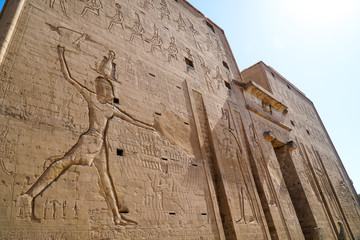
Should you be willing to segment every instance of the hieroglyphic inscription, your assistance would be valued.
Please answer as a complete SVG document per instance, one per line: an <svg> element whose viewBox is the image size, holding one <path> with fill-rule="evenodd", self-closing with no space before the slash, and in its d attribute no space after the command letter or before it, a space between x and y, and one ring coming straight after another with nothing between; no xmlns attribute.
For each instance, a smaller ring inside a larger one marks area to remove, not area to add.
<svg viewBox="0 0 360 240"><path fill-rule="evenodd" d="M7 231L0 231L0 239L42 239L63 240L70 239L77 240L86 239L90 239L89 233L84 231L82 232L77 231L71 232L43 232L39 231L33 232L25 232L17 230L12 231L11 230Z"/></svg>
<svg viewBox="0 0 360 240"><path fill-rule="evenodd" d="M14 153L14 146L12 142L7 139L8 129L6 129L1 132L0 133L0 166L2 171L7 175L12 175L13 173L12 171L7 169L5 162L9 161L9 160Z"/></svg>

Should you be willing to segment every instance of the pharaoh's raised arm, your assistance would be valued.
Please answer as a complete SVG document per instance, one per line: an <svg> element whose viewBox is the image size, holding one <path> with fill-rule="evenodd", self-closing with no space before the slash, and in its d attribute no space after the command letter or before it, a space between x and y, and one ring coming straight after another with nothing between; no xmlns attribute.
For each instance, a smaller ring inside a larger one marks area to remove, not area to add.
<svg viewBox="0 0 360 240"><path fill-rule="evenodd" d="M88 96L88 91L91 92L94 92L84 87L86 86L81 85L76 79L72 78L66 62L64 54L65 50L65 47L58 45L57 47L60 63L61 68L61 72L63 73L64 78L74 86L87 100ZM83 91L86 90L87 90L87 91Z"/></svg>

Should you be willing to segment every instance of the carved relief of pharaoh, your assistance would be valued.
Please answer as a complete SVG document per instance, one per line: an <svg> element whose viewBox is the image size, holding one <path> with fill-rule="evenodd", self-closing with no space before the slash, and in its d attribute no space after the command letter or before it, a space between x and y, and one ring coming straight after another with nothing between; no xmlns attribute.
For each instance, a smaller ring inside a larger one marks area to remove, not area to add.
<svg viewBox="0 0 360 240"><path fill-rule="evenodd" d="M108 57L104 57L96 69L99 75L94 82L94 86L85 86L91 81L79 81L71 76L65 57L65 48L59 45L57 48L61 71L64 79L76 89L87 103L89 124L87 130L80 135L76 144L63 154L59 156L55 156L48 159L49 165L41 175L29 189L18 197L17 202L23 204L23 208L26 208L25 212L31 212L31 218L33 221L40 222L40 218L35 215L35 201L38 196L45 192L48 187L72 166L81 165L86 166L90 166L94 165L98 173L99 179L99 186L104 193L104 197L108 206L111 211L115 225L137 224L136 222L127 218L119 212L127 207L121 205L116 196L116 191L108 168L109 166L108 152L106 140L107 130L109 122L113 117L117 117L134 125L140 127L150 130L155 130L151 125L138 120L130 115L113 103L114 93L112 80L114 80L115 66L114 60L116 55L113 51L109 51Z"/></svg>

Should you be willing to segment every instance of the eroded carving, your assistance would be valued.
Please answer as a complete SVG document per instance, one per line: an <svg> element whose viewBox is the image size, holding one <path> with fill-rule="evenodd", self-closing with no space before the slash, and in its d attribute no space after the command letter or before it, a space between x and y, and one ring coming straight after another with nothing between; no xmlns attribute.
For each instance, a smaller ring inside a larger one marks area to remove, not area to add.
<svg viewBox="0 0 360 240"><path fill-rule="evenodd" d="M207 88L210 92L215 92L214 89L211 78L210 79L210 75L211 69L206 66L205 62L201 56L199 54L200 65L203 70L205 79L206 80Z"/></svg>
<svg viewBox="0 0 360 240"><path fill-rule="evenodd" d="M168 49L167 47L168 55L168 62L171 62L171 58L175 58L177 61L177 55L178 51L177 47L175 43L175 38L173 37L170 38L170 43Z"/></svg>
<svg viewBox="0 0 360 240"><path fill-rule="evenodd" d="M210 33L206 33L206 38L205 42L206 46L206 50L209 51L212 49L214 49L214 47L213 43L211 39Z"/></svg>
<svg viewBox="0 0 360 240"><path fill-rule="evenodd" d="M222 88L224 85L224 80L221 74L219 66L217 66L216 69L216 76L214 78L217 84L217 89L219 90L221 86Z"/></svg>
<svg viewBox="0 0 360 240"><path fill-rule="evenodd" d="M120 25L123 30L124 28L124 18L123 14L121 10L121 5L117 3L115 3L115 7L116 7L115 11L116 11L115 15L111 19L110 23L108 27L108 29L110 32L114 25Z"/></svg>
<svg viewBox="0 0 360 240"><path fill-rule="evenodd" d="M160 14L161 20L165 17L169 20L170 20L170 12L167 5L166 0L161 0L160 5L162 6L158 9L160 10Z"/></svg>
<svg viewBox="0 0 360 240"><path fill-rule="evenodd" d="M89 11L97 16L99 16L100 12L100 9L104 7L103 6L101 0L79 0L86 4L83 9L80 15L83 16Z"/></svg>
<svg viewBox="0 0 360 240"><path fill-rule="evenodd" d="M194 60L193 56L190 49L188 48L186 48L186 50L187 58L193 62Z"/></svg>
<svg viewBox="0 0 360 240"><path fill-rule="evenodd" d="M143 4L140 4L141 7L147 10L147 9L151 8L154 9L153 2L153 0L144 0Z"/></svg>
<svg viewBox="0 0 360 240"><path fill-rule="evenodd" d="M174 21L177 22L178 28L177 30L179 31L181 30L186 31L186 25L185 21L182 16L180 12L179 15L179 16L177 20Z"/></svg>
<svg viewBox="0 0 360 240"><path fill-rule="evenodd" d="M193 36L194 43L197 49L201 51L202 51L201 45L200 44L198 40L197 39L197 35L198 37L199 33L195 28L192 22L188 19L189 24L189 28Z"/></svg>
<svg viewBox="0 0 360 240"><path fill-rule="evenodd" d="M89 126L86 132L81 134L77 143L67 152L62 157L54 159L50 166L48 167L27 192L18 197L17 202L22 203L25 213L31 212L31 219L38 222L41 220L34 214L35 198L45 191L47 187L57 179L73 165L81 165L90 166L94 164L99 174L99 181L101 189L105 192L104 197L108 206L112 211L114 223L118 225L134 224L137 222L127 219L119 211L120 207L115 194L114 184L112 182L108 167L108 151L107 144L105 140L109 121L112 117L117 117L134 125L140 127L150 130L154 130L152 126L136 119L117 106L113 105L113 88L109 74L102 70L99 70L102 74L95 79L95 91L90 89L72 77L65 59L65 48L58 45L58 52L61 70L65 79L77 89L87 103L89 110Z"/></svg>
<svg viewBox="0 0 360 240"><path fill-rule="evenodd" d="M215 39L216 45L216 49L219 57L223 55L223 51L219 40L217 38Z"/></svg>

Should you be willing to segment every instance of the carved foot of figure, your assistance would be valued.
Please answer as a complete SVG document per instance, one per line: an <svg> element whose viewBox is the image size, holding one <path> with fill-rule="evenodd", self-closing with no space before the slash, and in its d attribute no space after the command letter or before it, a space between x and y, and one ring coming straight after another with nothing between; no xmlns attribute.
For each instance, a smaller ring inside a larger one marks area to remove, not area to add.
<svg viewBox="0 0 360 240"><path fill-rule="evenodd" d="M19 217L26 218L30 217L32 212L32 208L31 205L32 201L32 197L27 194L23 194L19 196L18 196L16 200L16 205L19 209Z"/></svg>
<svg viewBox="0 0 360 240"><path fill-rule="evenodd" d="M28 218L29 216L32 222L40 223L41 221L42 220L35 215L33 206L34 204L34 199L29 195L27 194L23 194L19 196L16 201L17 206L20 207L22 216L23 217Z"/></svg>
<svg viewBox="0 0 360 240"><path fill-rule="evenodd" d="M136 225L139 223L135 222L137 221L131 220L125 217L121 214L119 215L121 216L114 217L114 221L115 225L122 225L120 226L129 225Z"/></svg>

